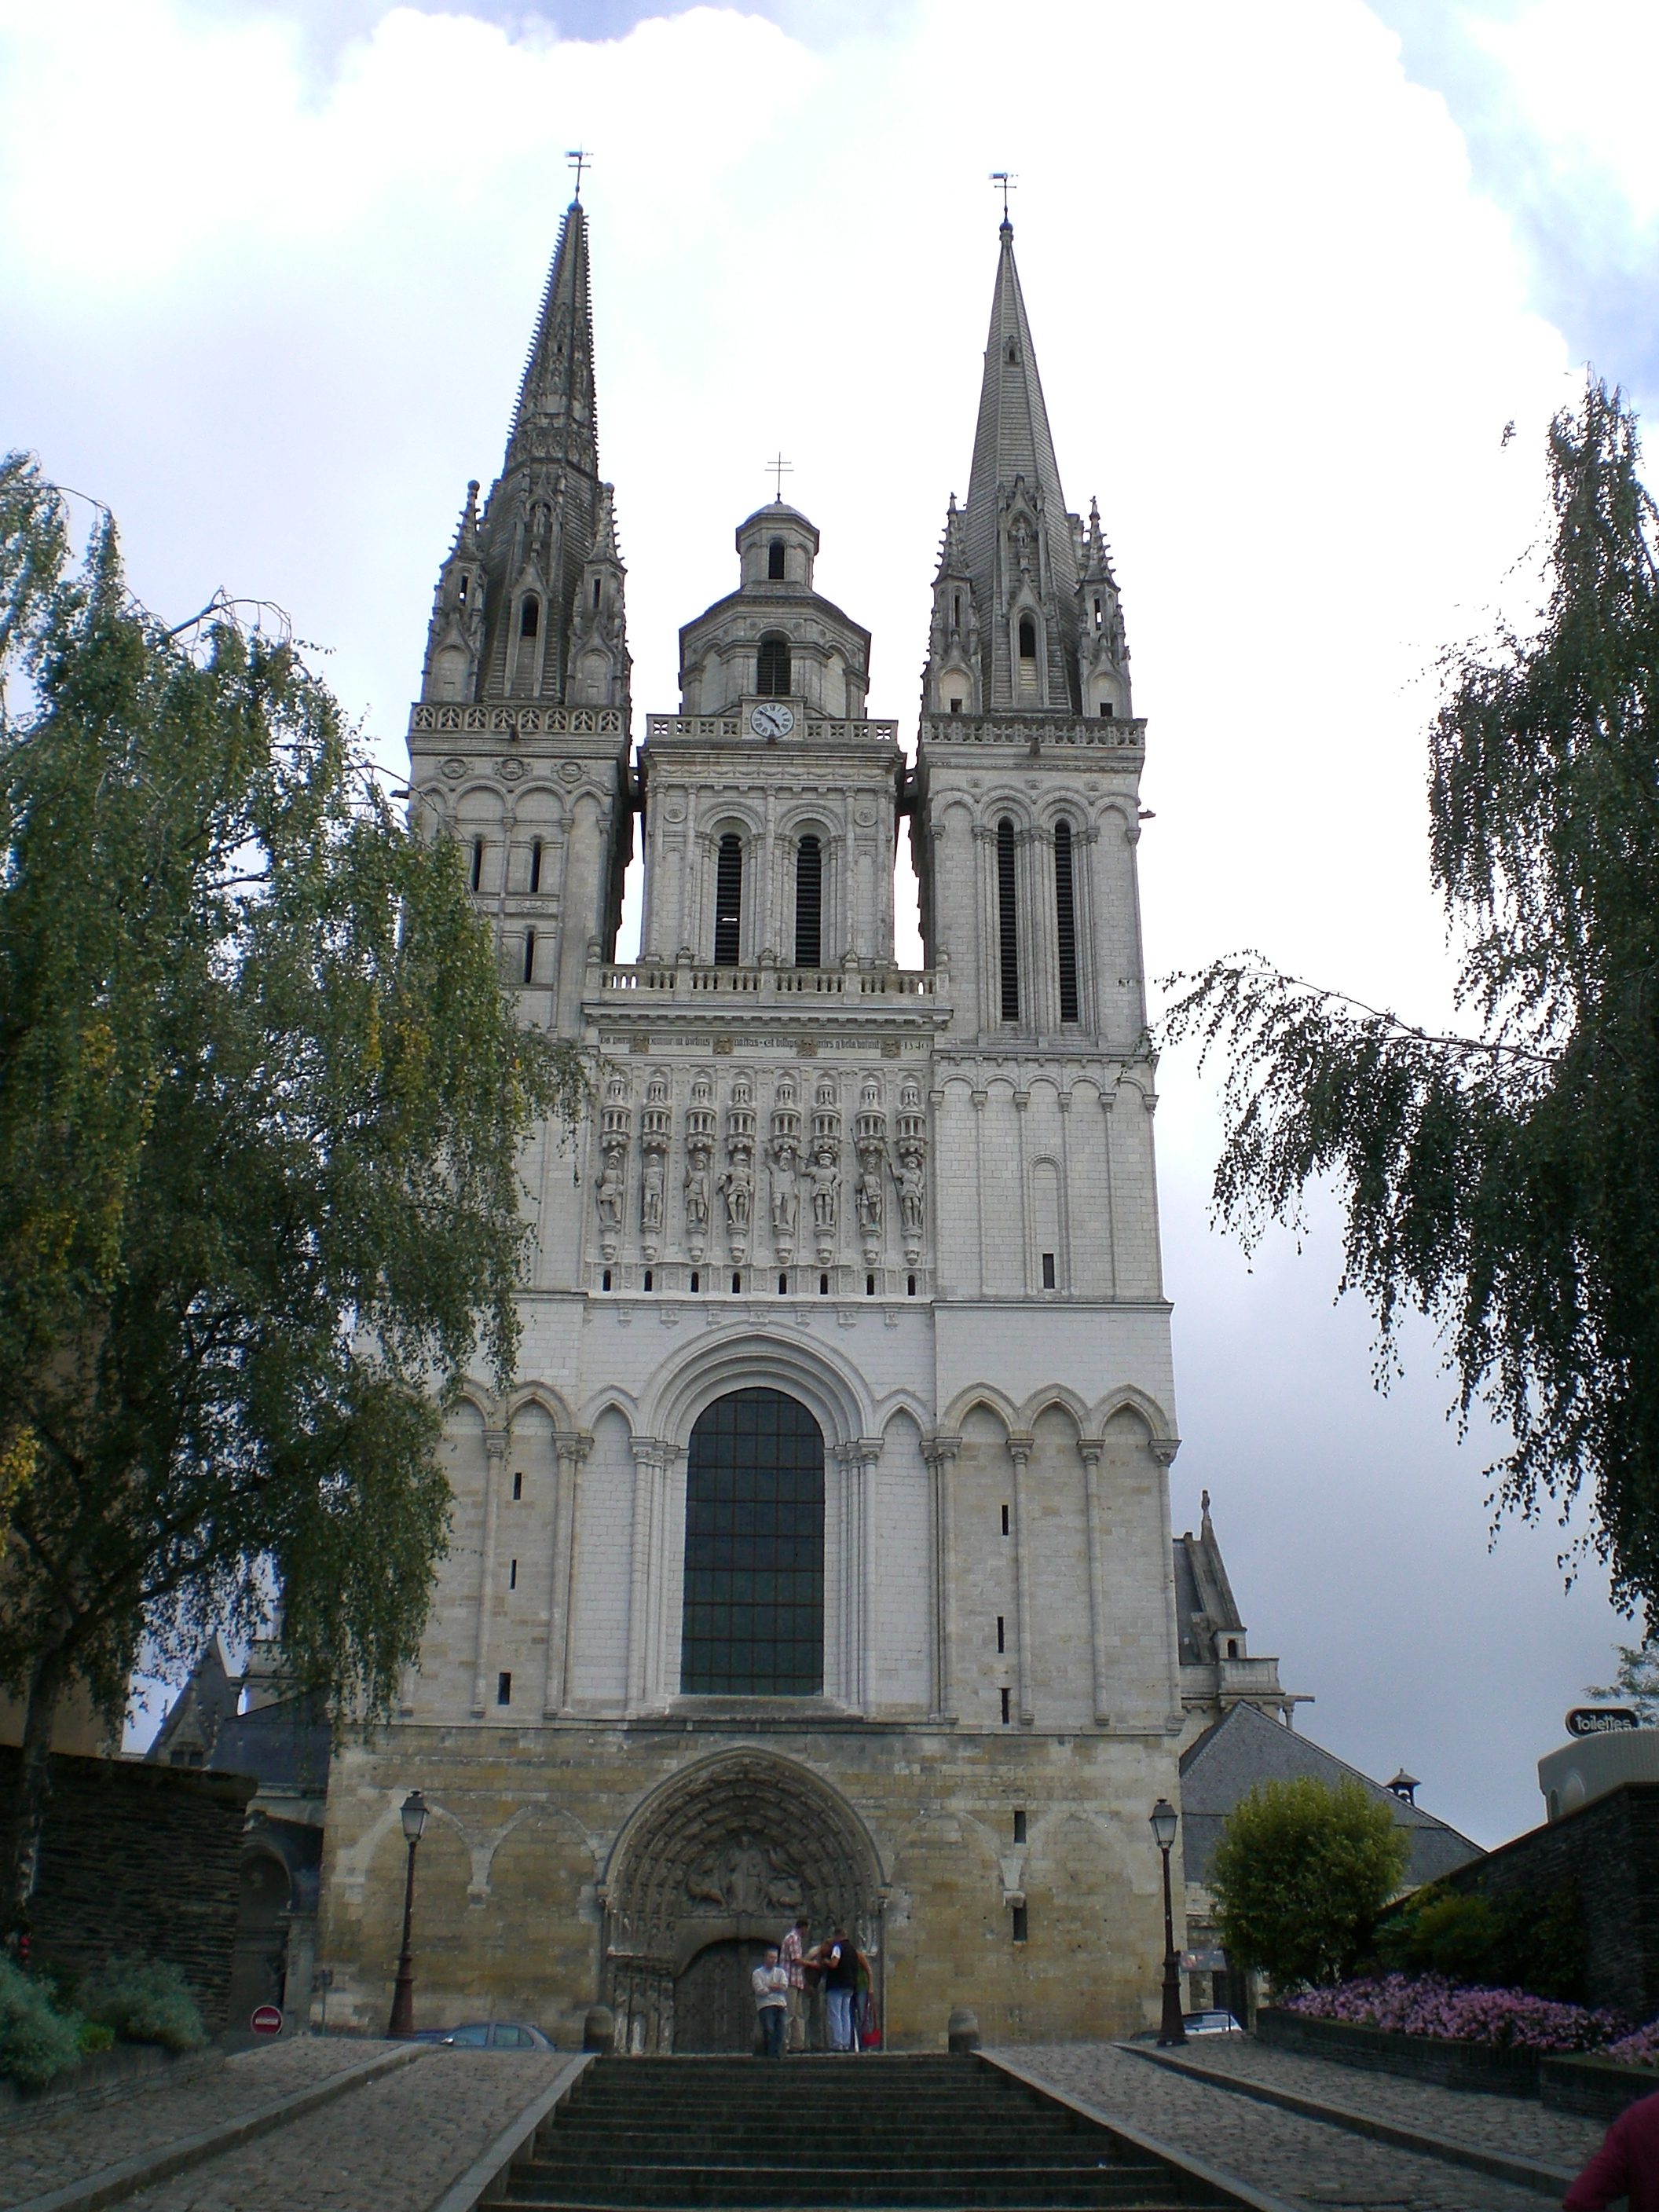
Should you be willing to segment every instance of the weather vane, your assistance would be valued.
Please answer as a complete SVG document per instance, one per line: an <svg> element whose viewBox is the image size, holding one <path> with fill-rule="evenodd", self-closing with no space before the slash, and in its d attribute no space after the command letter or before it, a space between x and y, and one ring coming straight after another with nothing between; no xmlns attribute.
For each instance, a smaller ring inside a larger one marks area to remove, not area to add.
<svg viewBox="0 0 1659 2212"><path fill-rule="evenodd" d="M783 474L793 472L793 465L787 462L781 453L764 465L766 471L774 473L775 480L775 503L781 503L781 481Z"/></svg>
<svg viewBox="0 0 1659 2212"><path fill-rule="evenodd" d="M1009 220L1009 193L1018 187L1014 173L1002 171L990 173L989 179L1001 190L1003 221L1006 225Z"/></svg>
<svg viewBox="0 0 1659 2212"><path fill-rule="evenodd" d="M579 201L580 198L582 173L585 167L591 166L593 156L588 149L568 149L566 157L568 165L574 169L575 179L574 197Z"/></svg>

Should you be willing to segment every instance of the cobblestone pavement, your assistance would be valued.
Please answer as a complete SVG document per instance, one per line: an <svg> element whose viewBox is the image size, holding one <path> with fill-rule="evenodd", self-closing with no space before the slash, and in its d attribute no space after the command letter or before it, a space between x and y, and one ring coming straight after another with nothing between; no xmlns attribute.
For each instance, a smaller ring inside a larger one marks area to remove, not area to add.
<svg viewBox="0 0 1659 2212"><path fill-rule="evenodd" d="M1298 2206L1351 2212L1535 2212L1551 2200L1534 2191L1487 2179L1467 2168L1395 2149L1199 2082L1107 2045L1023 2045L1002 2054L1047 2083L1216 2166Z"/></svg>
<svg viewBox="0 0 1659 2212"><path fill-rule="evenodd" d="M1398 2125L1417 2128L1484 2149L1577 2171L1600 2146L1606 2124L1552 2111L1535 2100L1456 2090L1260 2045L1252 2035L1201 2039L1180 2053L1183 2059L1213 2071L1346 2107Z"/></svg>
<svg viewBox="0 0 1659 2212"><path fill-rule="evenodd" d="M234 2056L173 2086L151 2080L118 2100L85 2111L61 2109L34 2124L9 2127L0 2136L0 2207L9 2206L260 2108L393 2047L388 2044L356 2039L305 2037L276 2043Z"/></svg>
<svg viewBox="0 0 1659 2212"><path fill-rule="evenodd" d="M264 2137L125 2201L121 2212L427 2212L445 2190L570 2059L563 2053L514 2054L434 2048L412 2063Z"/></svg>

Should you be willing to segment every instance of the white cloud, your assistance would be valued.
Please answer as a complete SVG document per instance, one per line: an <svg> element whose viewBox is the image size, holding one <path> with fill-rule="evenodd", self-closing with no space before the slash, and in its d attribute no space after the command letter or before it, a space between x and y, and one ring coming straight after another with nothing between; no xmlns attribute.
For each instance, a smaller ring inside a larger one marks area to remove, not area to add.
<svg viewBox="0 0 1659 2212"><path fill-rule="evenodd" d="M936 541L948 491L965 487L997 220L987 172L1014 168L1018 249L1069 499L1098 490L1125 590L1139 708L1152 718L1143 887L1155 971L1252 942L1302 969L1432 1011L1448 980L1424 861L1424 674L1444 640L1479 628L1540 514L1542 425L1573 389L1568 346L1527 307L1525 265L1438 97L1406 81L1392 37L1358 0L1186 0L1150 9L1125 0L931 0L811 46L763 16L700 8L588 45L465 15L391 10L319 70L295 21L170 0L0 0L0 276L9 325L0 376L5 434L117 508L138 586L155 605L187 611L220 582L283 600L395 760L439 561L468 476L494 473L575 143L597 149L591 208L604 465L617 482L641 709L673 704L677 627L732 584L733 525L767 495L762 462L779 444L796 465L790 490L823 530L822 586L876 633L872 710L913 720ZM1463 1705L1416 1714L1387 1756L1444 1783L1480 1741L1488 1764L1462 1815L1490 1834L1531 1816L1530 1760L1553 1740L1560 1705L1602 1666L1608 1620L1593 1591L1553 1598L1547 1534L1480 1549L1478 1464L1439 1425L1441 1380L1419 1361L1408 1421L1364 1392L1362 1331L1323 1310L1336 1260L1328 1237L1296 1268L1248 1276L1198 1230L1213 1134L1204 1081L1169 1062L1160 1124L1188 1428L1178 1494L1210 1484L1231 1540L1251 1559L1251 1627L1366 1745L1400 1711L1389 1674L1408 1641L1454 1680L1504 1607L1525 1609L1533 1665L1504 1724ZM1407 1514L1376 1470L1382 1437L1414 1455ZM1361 1546L1376 1620L1357 1639L1346 1572ZM1284 1388L1231 1396L1239 1340ZM1452 1564L1431 1617L1418 1619L1425 1549ZM1333 1451L1348 1425L1363 1480Z"/></svg>

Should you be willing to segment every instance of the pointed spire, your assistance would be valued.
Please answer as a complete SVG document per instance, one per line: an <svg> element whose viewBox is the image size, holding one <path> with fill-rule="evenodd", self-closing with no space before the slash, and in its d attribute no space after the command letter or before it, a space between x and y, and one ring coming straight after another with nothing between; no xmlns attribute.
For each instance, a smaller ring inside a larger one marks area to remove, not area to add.
<svg viewBox="0 0 1659 2212"><path fill-rule="evenodd" d="M1018 475L1040 491L1056 525L1066 509L1030 328L1014 256L1012 225L1005 219L1000 228L1000 251L967 502L971 536L978 538L994 520L997 492L1006 489Z"/></svg>
<svg viewBox="0 0 1659 2212"><path fill-rule="evenodd" d="M598 479L597 429L588 252L585 212L579 200L573 200L564 216L544 289L509 434L506 468L522 459L558 458Z"/></svg>

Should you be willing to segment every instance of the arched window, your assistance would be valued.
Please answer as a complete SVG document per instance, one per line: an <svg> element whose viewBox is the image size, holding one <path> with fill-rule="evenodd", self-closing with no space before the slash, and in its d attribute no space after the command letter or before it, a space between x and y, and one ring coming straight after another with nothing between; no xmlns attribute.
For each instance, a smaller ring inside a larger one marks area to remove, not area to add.
<svg viewBox="0 0 1659 2212"><path fill-rule="evenodd" d="M1018 638L1018 655L1021 660L1035 660L1036 656L1036 628L1033 617L1028 614L1020 617Z"/></svg>
<svg viewBox="0 0 1659 2212"><path fill-rule="evenodd" d="M693 1426L688 1451L681 1682L684 1695L811 1696L823 1690L824 1452L823 1435L808 1408L779 1391L758 1387L731 1393L708 1407Z"/></svg>
<svg viewBox="0 0 1659 2212"><path fill-rule="evenodd" d="M810 835L800 839L796 859L794 964L799 968L817 968L822 963L822 848L817 836Z"/></svg>
<svg viewBox="0 0 1659 2212"><path fill-rule="evenodd" d="M757 690L761 696L787 696L791 688L791 656L788 639L781 634L773 633L762 637L759 646Z"/></svg>
<svg viewBox="0 0 1659 2212"><path fill-rule="evenodd" d="M533 929L526 929L525 933L522 981L527 985L534 981L534 969L536 943L536 934Z"/></svg>
<svg viewBox="0 0 1659 2212"><path fill-rule="evenodd" d="M714 932L713 957L715 965L738 965L740 956L743 860L741 840L735 833L727 833L720 838L717 854Z"/></svg>
<svg viewBox="0 0 1659 2212"><path fill-rule="evenodd" d="M1000 1018L1014 1023L1020 1019L1015 832L1012 821L1005 817L998 824L996 841L1000 1001Z"/></svg>
<svg viewBox="0 0 1659 2212"><path fill-rule="evenodd" d="M1054 832L1054 879L1060 1016L1062 1022L1077 1022L1080 1019L1075 914L1073 829L1068 820L1057 822Z"/></svg>
<svg viewBox="0 0 1659 2212"><path fill-rule="evenodd" d="M768 556L768 580L781 580L785 579L785 546L782 538L775 538L769 544Z"/></svg>
<svg viewBox="0 0 1659 2212"><path fill-rule="evenodd" d="M520 631L520 637L532 639L538 635L539 618L539 601L534 594L526 595L521 605Z"/></svg>
<svg viewBox="0 0 1659 2212"><path fill-rule="evenodd" d="M470 888L475 894L481 889L484 846L483 838L474 838L471 849L470 876Z"/></svg>
<svg viewBox="0 0 1659 2212"><path fill-rule="evenodd" d="M540 893L544 849L543 841L538 837L532 842L528 890L532 895Z"/></svg>

